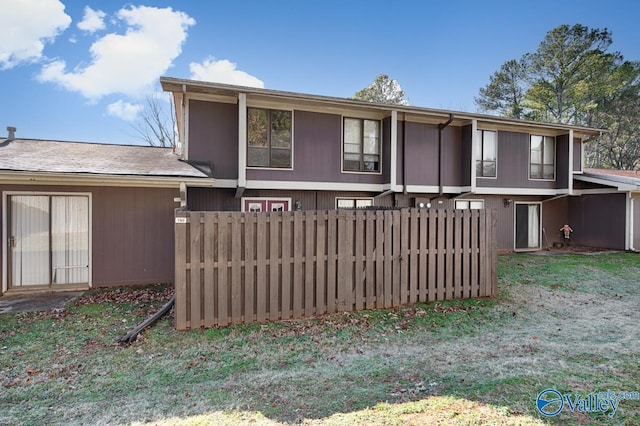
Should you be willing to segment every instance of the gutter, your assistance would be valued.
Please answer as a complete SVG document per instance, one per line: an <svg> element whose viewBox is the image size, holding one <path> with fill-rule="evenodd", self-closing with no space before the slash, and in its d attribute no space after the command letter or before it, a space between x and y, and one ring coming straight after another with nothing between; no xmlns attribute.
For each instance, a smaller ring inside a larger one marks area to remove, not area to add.
<svg viewBox="0 0 640 426"><path fill-rule="evenodd" d="M449 114L449 119L444 123L438 124L438 135L439 157L439 196L444 196L444 171L443 167L444 161L444 157L442 139L442 131L451 124L454 118L453 114Z"/></svg>
<svg viewBox="0 0 640 426"><path fill-rule="evenodd" d="M6 171L0 171L0 178L4 184L39 184L76 186L80 185L85 186L111 186L134 187L153 187L176 188L180 187L181 182L185 182L188 186L199 186L208 187L213 186L215 181L213 178L176 176L160 176L154 177L146 176L124 175L104 175L85 173L66 173L60 172L56 173L36 172Z"/></svg>

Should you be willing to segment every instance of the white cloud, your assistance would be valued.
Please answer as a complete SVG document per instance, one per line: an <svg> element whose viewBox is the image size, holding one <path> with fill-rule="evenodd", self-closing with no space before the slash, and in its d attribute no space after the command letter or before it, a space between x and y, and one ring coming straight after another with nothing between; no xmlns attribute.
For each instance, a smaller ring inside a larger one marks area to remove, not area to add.
<svg viewBox="0 0 640 426"><path fill-rule="evenodd" d="M71 18L64 12L65 6L59 0L21 0L19 1L0 1L0 15L2 22L0 30L0 69L9 69L25 62L33 62L42 58L45 43L53 41L59 35L71 24Z"/></svg>
<svg viewBox="0 0 640 426"><path fill-rule="evenodd" d="M112 103L107 106L107 113L112 116L114 116L126 121L132 122L136 120L139 113L144 109L143 105L138 104L134 104L120 100Z"/></svg>
<svg viewBox="0 0 640 426"><path fill-rule="evenodd" d="M197 80L254 87L264 88L264 82L257 78L245 72L236 69L236 64L225 59L221 60L215 60L212 56L199 63L190 63L191 78Z"/></svg>
<svg viewBox="0 0 640 426"><path fill-rule="evenodd" d="M92 61L88 66L67 71L65 62L61 60L55 61L43 67L38 77L40 81L57 83L68 90L78 92L87 98L95 100L109 94L117 93L135 96L149 89L171 65L173 60L181 53L182 46L187 36L187 30L196 21L184 13L170 8L138 7L132 6L118 11L116 17L128 25L125 34L108 34L95 41L90 49Z"/></svg>
<svg viewBox="0 0 640 426"><path fill-rule="evenodd" d="M99 30L105 29L104 19L106 15L103 11L99 10L94 10L90 7L86 6L84 10L84 16L82 21L77 24L78 28L89 33L93 33Z"/></svg>

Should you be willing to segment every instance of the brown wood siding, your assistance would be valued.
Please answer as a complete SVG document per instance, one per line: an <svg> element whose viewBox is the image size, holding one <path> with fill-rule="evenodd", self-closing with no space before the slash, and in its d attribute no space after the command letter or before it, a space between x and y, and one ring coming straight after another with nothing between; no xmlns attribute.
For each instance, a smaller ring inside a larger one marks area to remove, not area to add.
<svg viewBox="0 0 640 426"><path fill-rule="evenodd" d="M492 209L496 211L497 224L496 228L497 248L502 251L512 251L514 247L514 202L540 202L545 198L540 196L479 195L460 198L464 199L479 199L484 200L485 209ZM243 193L243 197L278 197L291 198L293 207L296 201L301 201L302 210L328 210L335 209L335 197L358 198L358 197L373 198L379 193L339 191L298 191L276 190L247 190ZM189 188L188 197L189 209L193 211L199 210L206 211L241 211L241 200L235 198L235 189ZM382 197L374 198L374 206L393 208L415 207L415 198L422 198L431 199L432 209L455 209L455 199L449 199L445 197L438 198L438 194L412 193L395 193ZM542 204L543 227L547 235L547 240L542 239L543 247L547 247L557 240L556 236L550 236L567 221L567 197ZM506 208L503 199L508 199L512 202Z"/></svg>
<svg viewBox="0 0 640 426"><path fill-rule="evenodd" d="M1 185L0 191L23 191L60 192L67 193L80 192L92 194L92 278L94 287L117 285L125 285L160 283L172 283L174 278L174 236L173 232L174 212L177 205L172 199L179 196L179 190L167 188L133 188L109 187Z"/></svg>
<svg viewBox="0 0 640 426"><path fill-rule="evenodd" d="M405 127L405 148L408 154L406 157L406 174L407 180L406 184L411 185L422 185L437 186L439 183L439 161L438 130L437 125L411 122L406 122Z"/></svg>
<svg viewBox="0 0 640 426"><path fill-rule="evenodd" d="M405 140L406 134L405 129L406 125L406 121L398 121L397 151L397 157L396 162L397 166L396 173L396 182L399 186L404 184L404 180L405 154L404 147L406 142Z"/></svg>
<svg viewBox="0 0 640 426"><path fill-rule="evenodd" d="M462 186L462 170L461 172L463 152L462 154L461 132L461 128L456 126L449 126L442 130L442 142L444 154L443 159L443 166L444 170L443 181L443 185L450 186Z"/></svg>
<svg viewBox="0 0 640 426"><path fill-rule="evenodd" d="M391 118L387 116L382 122L381 146L382 152L382 160L381 164L382 172L382 178L384 183L390 183L391 155Z"/></svg>
<svg viewBox="0 0 640 426"><path fill-rule="evenodd" d="M245 190L242 197L274 197L291 198L293 207L296 201L300 201L303 210L336 209L336 197L355 198L373 198L379 193L339 191L298 191L276 190ZM188 208L193 211L241 211L241 198L235 198L235 189L192 188L188 188ZM403 194L390 195L374 199L374 205L378 206L391 207L395 205L395 198ZM407 202L403 207L410 207Z"/></svg>
<svg viewBox="0 0 640 426"><path fill-rule="evenodd" d="M561 189L568 189L568 168L570 163L569 160L569 135L561 135L556 137L556 188Z"/></svg>
<svg viewBox="0 0 640 426"><path fill-rule="evenodd" d="M580 138L574 138L573 143L573 171L583 171L582 158L582 154L583 144Z"/></svg>
<svg viewBox="0 0 640 426"><path fill-rule="evenodd" d="M466 125L461 128L461 157L460 155L461 163L461 171L460 173L462 186L471 186L472 154L472 145L473 141L472 136L472 125ZM475 170L474 166L473 170Z"/></svg>
<svg viewBox="0 0 640 426"><path fill-rule="evenodd" d="M294 139L293 143L294 157L293 170L281 170L253 168L247 170L247 180L279 181L330 182L384 184L383 175L378 173L342 173L342 115L330 114L294 110ZM383 153L382 163L381 167L386 168L385 164L389 164ZM384 123L382 131L384 135Z"/></svg>
<svg viewBox="0 0 640 426"><path fill-rule="evenodd" d="M542 203L542 214L543 234L542 247L545 248L551 247L555 243L561 243L565 242L563 234L560 228L569 223L569 197L564 197Z"/></svg>
<svg viewBox="0 0 640 426"><path fill-rule="evenodd" d="M482 178L478 177L476 182L478 187L524 188L551 189L556 188L556 181L528 180L529 168L529 145L530 135L527 133L523 133L499 131L498 136L497 178Z"/></svg>
<svg viewBox="0 0 640 426"><path fill-rule="evenodd" d="M238 179L238 106L234 104L219 103L194 100L189 100L188 160L207 161L213 163L213 173L215 179Z"/></svg>
<svg viewBox="0 0 640 426"><path fill-rule="evenodd" d="M577 244L588 246L623 250L625 246L626 193L618 194L588 194L577 197L571 197L569 201L569 224L574 231L571 236L572 241Z"/></svg>

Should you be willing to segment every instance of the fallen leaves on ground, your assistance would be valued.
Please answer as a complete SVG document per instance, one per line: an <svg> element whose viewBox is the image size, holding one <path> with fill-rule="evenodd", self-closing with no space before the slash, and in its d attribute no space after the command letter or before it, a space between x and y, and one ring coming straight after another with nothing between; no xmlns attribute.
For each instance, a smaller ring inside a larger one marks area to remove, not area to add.
<svg viewBox="0 0 640 426"><path fill-rule="evenodd" d="M146 286L142 287L120 287L112 289L97 289L87 293L74 301L74 305L78 306L90 304L113 303L128 303L134 305L138 305L159 302L165 302L169 300L173 292L173 287Z"/></svg>

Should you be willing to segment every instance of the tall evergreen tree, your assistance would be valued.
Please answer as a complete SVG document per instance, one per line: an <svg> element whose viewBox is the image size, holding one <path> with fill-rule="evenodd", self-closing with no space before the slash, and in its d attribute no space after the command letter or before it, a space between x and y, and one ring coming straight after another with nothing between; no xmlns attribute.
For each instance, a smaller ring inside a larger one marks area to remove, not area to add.
<svg viewBox="0 0 640 426"><path fill-rule="evenodd" d="M579 24L571 26L562 25L548 32L536 51L525 55L519 60L509 60L491 77L488 85L480 89L476 102L481 111L492 112L511 117L612 129L593 144L587 144L589 165L600 167L633 168L638 163L640 152L640 135L638 131L637 107L640 96L638 80L640 67L637 62L624 61L621 52L609 52L612 42L612 33L606 29L592 29Z"/></svg>
<svg viewBox="0 0 640 426"><path fill-rule="evenodd" d="M387 74L382 74L377 76L373 83L365 88L355 93L353 98L359 100L377 103L391 104L404 105L408 105L408 101L404 98L405 94L397 81L390 78Z"/></svg>

